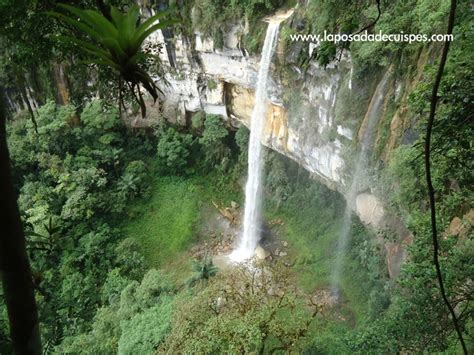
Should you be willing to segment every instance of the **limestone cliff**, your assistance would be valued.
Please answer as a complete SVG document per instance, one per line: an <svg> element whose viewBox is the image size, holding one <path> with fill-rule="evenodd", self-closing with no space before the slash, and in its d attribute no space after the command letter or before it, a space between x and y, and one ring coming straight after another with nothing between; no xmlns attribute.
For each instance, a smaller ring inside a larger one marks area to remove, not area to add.
<svg viewBox="0 0 474 355"><path fill-rule="evenodd" d="M350 182L354 156L360 148L361 137L367 125L368 112L375 100L382 100L378 110L374 135L371 142L373 155L367 167L366 185L360 186L354 207L362 222L376 230L390 229L397 234L397 241L384 241L390 274L396 275L405 256L403 245L409 242L411 236L399 220L387 214L382 201L375 193L376 175L371 173L375 166L380 166L387 155L401 139L406 139L406 132L410 124L406 116L406 102L409 91L417 79L394 75L393 66L383 68L366 76L356 75L349 53L345 53L339 60L323 68L315 61L310 61L304 71L295 59L302 46L309 46L309 53L316 47L311 43L299 43L287 49L280 40L272 69L269 91L268 114L264 139L262 143L296 161L326 185L345 194ZM158 82L165 94L163 111L165 117L179 124L186 124L188 118L198 111L220 115L234 126L241 124L249 125L253 105L259 58L248 54L241 44L238 36L245 30L244 24L234 24L224 37L224 48L216 48L211 40L195 32L193 39L179 35L173 38L173 49L160 52L160 58L167 67L167 84ZM382 76L388 71L388 81L377 98L374 94ZM421 69L429 58L422 50L418 65ZM150 41L163 42L163 33L156 32Z"/></svg>
<svg viewBox="0 0 474 355"><path fill-rule="evenodd" d="M381 99L370 148L372 152L367 168L365 183L360 186L353 207L364 224L377 231L389 229L395 232L399 239L389 242L384 240L390 273L396 275L404 256L403 244L409 242L411 236L400 221L387 213L382 199L376 193L378 181L375 171L382 169L388 153L402 141L410 141L410 130L411 120L407 112L407 98L411 90L419 80L418 76L400 75L392 65L363 74L358 71L352 60L349 52L344 52L340 59L322 68L316 60L309 60L303 68L299 59L301 51L305 49L310 56L318 44L299 42L290 43L280 38L274 58L268 92L269 98L265 134L262 143L297 162L326 185L346 195L351 181L355 158L360 149L363 133L367 127L369 112L375 101ZM248 126L254 104L254 95L260 57L249 54L241 42L242 34L248 31L247 24L243 22L228 25L223 40L223 48L217 48L211 39L197 32L190 36L156 32L151 35L149 41L153 44L168 43L157 53L164 67L166 81L161 80L156 83L163 90L162 107L149 107L147 120L136 118L130 123L137 126L150 124L150 118L159 114L178 124L186 125L193 114L200 111L220 115L236 128L240 123ZM69 102L68 84L62 66L55 65L54 72L59 104ZM12 112L20 110L22 106L38 107L34 97L27 86L25 94L20 96L21 100L15 100L15 95L7 95L9 107ZM419 77L429 59L429 51L423 50L417 55L417 62L411 64ZM388 72L388 82L379 90L381 98L374 94L382 78ZM141 4L142 16L150 16L153 12L149 5ZM296 20L291 17L286 20L286 24Z"/></svg>

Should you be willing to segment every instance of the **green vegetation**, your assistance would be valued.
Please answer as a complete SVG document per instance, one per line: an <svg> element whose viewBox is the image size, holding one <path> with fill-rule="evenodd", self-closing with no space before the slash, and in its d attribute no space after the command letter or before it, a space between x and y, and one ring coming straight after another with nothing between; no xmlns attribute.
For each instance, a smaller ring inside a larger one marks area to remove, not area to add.
<svg viewBox="0 0 474 355"><path fill-rule="evenodd" d="M152 195L139 204L130 208L127 214L132 217L124 228L125 235L136 239L142 247L142 251L148 266L159 268L173 263L176 256L187 251L192 242L195 242L193 232L194 228L198 222L199 214L199 193L196 185L191 181L174 177L165 177L155 180L150 193Z"/></svg>
<svg viewBox="0 0 474 355"><path fill-rule="evenodd" d="M433 133L432 176L437 202L437 216L440 238L440 260L447 294L450 302L463 311L458 312L459 322L471 349L472 319L473 311L470 292L464 287L473 276L473 269L465 263L472 265L474 254L472 243L474 235L468 226L473 200L472 188L473 178L472 142L473 126L466 121L472 116L473 102L473 62L469 52L473 47L472 31L467 24L473 18L465 4L461 3L458 14L458 23L454 31L456 42L449 57L440 89L440 100L436 117L437 123ZM445 351L451 353L459 352L457 340L453 334L451 319L440 296L434 268L432 264L432 244L429 212L427 208L427 191L424 182L424 171L422 161L422 135L412 143L401 145L391 154L389 164L382 174L383 188L380 195L386 197L394 212L399 215L414 234L413 243L409 246L410 258L404 266L402 275L392 297L392 304L385 317L381 318L358 337L353 339L353 349L362 352L366 349L372 349L376 352L396 352L404 348L414 352L425 351L432 352ZM416 137L425 129L428 107L426 99L431 91L435 66L427 66L422 80L412 93L410 99L410 111L421 118L413 128ZM450 227L453 222L459 221L460 229Z"/></svg>
<svg viewBox="0 0 474 355"><path fill-rule="evenodd" d="M171 173L181 173L188 168L190 153L193 141L193 137L188 134L182 135L172 127L164 128L158 133L159 141L157 148L157 155L163 171L168 171Z"/></svg>
<svg viewBox="0 0 474 355"><path fill-rule="evenodd" d="M379 121L379 127L375 130L378 132L378 136L376 139L375 146L373 150L373 160L380 159L384 159L384 151L387 152L387 145L391 132L391 119L393 118L396 111L396 104L394 100L390 100L385 111L383 117Z"/></svg>
<svg viewBox="0 0 474 355"><path fill-rule="evenodd" d="M176 21L164 19L167 13L158 13L146 19L143 23L139 23L140 14L138 5L131 6L126 13L122 13L117 8L112 6L109 12L102 14L93 10L83 10L64 4L58 4L61 8L69 12L70 17L57 12L49 12L50 15L58 18L89 37L94 43L69 36L58 37L69 44L75 44L88 55L87 63L106 66L118 72L120 76L119 83L119 106L125 106L122 98L123 82L127 84L132 96L135 98L141 109L142 117L146 117L146 106L141 91L141 85L152 96L155 103L158 97L159 89L144 67L146 57L142 49L143 42L155 31L165 29Z"/></svg>
<svg viewBox="0 0 474 355"><path fill-rule="evenodd" d="M100 101L93 101L78 115L73 107L56 107L52 102L41 109L37 118L38 136L33 132L30 121L15 121L9 128L12 156L21 187L20 205L25 217L34 272L38 278L38 287L48 291L39 299L43 336L48 342L46 348L61 352L112 352L125 353L137 349L146 352L159 346L177 346L173 339L181 333L181 326L175 323L181 316L174 311L190 297L186 293L189 286L200 295L195 301L196 307L216 285L212 280L217 270L206 260L190 263L188 253L192 246L206 241L209 236L199 234L200 226L207 223L206 205L210 209L213 201L220 205L229 205L231 200L241 202L241 188L237 181L241 177L249 131L243 128L231 136L217 116L205 116L200 132L195 130L195 135L164 126L153 133L134 135L119 123L116 110ZM328 273L334 234L338 232L337 211L343 204L340 197L303 178L297 186L292 177L297 168L275 154L268 154L267 193L274 195L267 209L268 219L281 219L284 225L274 230L290 243L295 265L284 279L308 294L328 286ZM285 324L285 335L268 341L250 337L248 346L223 339L211 346L232 349L236 346L269 347L276 346L275 339L280 338L280 346L294 347L288 339L303 339L301 334L309 335L308 320L316 316L309 316L295 288L293 296L286 294L284 304L269 299L270 304L279 309L275 319L270 308L248 310L248 318L238 325L245 332L258 328L266 334L268 323L255 324L252 319L266 314L280 325L287 311L295 314L295 323ZM341 312L359 323L368 308L362 297L364 290L374 287L355 256L351 255L346 264L348 276L342 283L347 305ZM165 168L170 154L155 154L170 145L161 132L173 132L172 150L182 149L187 139L195 148L184 165L189 169L178 176ZM186 346L209 346L197 332ZM215 320L211 316L209 326L201 331L211 334ZM209 158L217 166L212 173L199 173L210 168ZM223 319L234 319L235 310L229 309ZM295 207L304 203L304 213L295 214ZM219 152L227 152L224 156L230 163L223 165ZM40 157L38 173L34 170L36 157ZM325 326L324 334L328 337L331 330ZM228 330L238 326L230 321ZM32 151L30 137L35 137ZM313 229L315 219L321 222Z"/></svg>
<svg viewBox="0 0 474 355"><path fill-rule="evenodd" d="M166 341L159 350L174 353L272 353L278 350L301 349L310 324L319 312L318 304L305 305L304 300L294 287L288 284L284 269L268 265L266 273L240 266L226 273L222 273L212 280L209 286L186 296L177 303L175 315L172 322L172 329ZM242 287L246 287L246 292L241 292Z"/></svg>
<svg viewBox="0 0 474 355"><path fill-rule="evenodd" d="M25 111L14 114L6 126L16 195L33 275L24 278L33 286L39 311L44 353L104 354L205 353L306 353L333 354L460 353L449 314L440 296L432 259L432 240L422 157L425 125L436 67L437 45L396 43L325 43L310 57L307 48L289 40L290 33L356 32L366 27L370 32L443 33L449 0L380 1L380 17L376 1L299 1L293 20L281 25L285 51L278 59L291 60L292 69L279 66L290 116L295 120L304 109L310 118L317 108L306 107L302 92L294 89L294 77L305 80L310 61L316 58L323 67L348 48L354 61L354 88L347 89L348 70L342 71L335 122L356 129L381 71L390 63L396 72L377 129L376 145L371 152L379 177L370 189L384 200L388 223L396 221L399 230L376 233L368 230L352 215L350 239L344 261L338 301L331 297L331 278L346 201L340 194L325 187L294 162L268 150L265 158L263 247L272 254L258 263L262 268L233 267L217 269L212 258L220 247L230 247L229 236L215 232L221 227L236 235L244 203L242 193L246 173L249 132L244 125L237 129L220 116L186 112L185 126L167 123L160 115L142 129L124 122L117 98L131 105L137 99L144 113L140 84L156 99L155 85L151 65L141 44L149 34L167 23L153 24L160 15L140 24L138 9L128 1L72 1L63 8L82 20L55 14L78 31L61 43L52 39L70 33L45 13L57 10L56 1L22 1L0 0L0 18L5 25L0 31L0 78L13 101L28 101ZM459 1L452 47L439 92L439 103L433 135L432 173L436 195L442 271L449 300L454 306L470 352L473 348L472 280L474 276L473 211L473 164L474 60L473 13L469 1ZM239 33L241 45L250 52L259 52L267 24L260 19L283 6L296 5L296 1L270 0L199 0L145 2L153 11L176 5L181 15L192 20L182 24L180 30L192 40L194 29L214 39L216 46L223 46L229 25L238 23L250 30L246 35ZM67 68L73 104L60 105L50 100L57 94L51 68L59 61ZM398 279L390 279L387 270L390 242L397 242L395 248L407 247L408 255ZM0 300L0 353L10 354L9 321L2 296ZM394 113L401 108L404 116L399 139L391 152L386 146L393 141L391 126ZM410 98L400 107L393 89L399 83L409 83L402 93ZM334 141L337 135L333 126L318 137L319 141ZM118 72L132 87L127 96L116 81ZM77 66L84 55L103 68ZM200 84L216 89L214 78L202 75ZM32 91L37 92L38 111L29 100ZM356 138L351 146L345 142L341 149L357 151ZM101 13L84 10L95 6L101 7ZM117 5L108 13L101 6ZM345 158L349 169L355 159Z"/></svg>
<svg viewBox="0 0 474 355"><path fill-rule="evenodd" d="M100 101L94 101L85 105L79 117L73 106L57 107L52 101L42 107L37 114L37 134L31 121L17 120L8 127L9 141L14 173L18 178L19 202L29 246L29 252L38 295L42 335L47 341L44 348L50 349L64 337L87 329L96 307L101 303L96 288L105 281L108 270L115 268L137 274L132 269L141 267L138 259L134 264L116 254L116 249L120 237L113 226L122 215L129 200L145 191L146 168L143 161L136 158L149 155L153 147L153 138L142 133L128 134L119 121L116 109Z"/></svg>
<svg viewBox="0 0 474 355"><path fill-rule="evenodd" d="M243 20L247 20L250 25L249 33L241 36L245 47L250 53L256 53L262 44L266 26L260 19L283 5L287 1L281 0L246 0L240 1L228 0L224 1L212 0L195 0L191 15L192 24L193 28L212 38L216 47L221 49L224 45L224 32L230 24L243 24Z"/></svg>
<svg viewBox="0 0 474 355"><path fill-rule="evenodd" d="M101 101L91 101L80 112L72 106L57 107L52 101L40 109L36 118L38 134L29 120L17 119L8 128L11 155L20 193L19 200L29 244L29 250L39 296L42 335L47 340L46 349L79 349L84 346L90 347L87 351L108 351L112 349L129 349L147 336L155 337L157 329L152 329L152 333L126 333L131 326L138 328L153 318L148 312L131 317L122 304L111 303L127 284L135 285L147 269L154 267L176 268L171 273L182 283L190 274L190 263L186 261L186 252L198 236L194 229L201 221L200 207L214 200L222 204L238 199L237 185L225 176L226 170L222 167L213 174L184 177L159 175L170 156L157 154L163 145L155 143L162 137L158 129L155 134L142 131L134 133L123 126L118 117L117 110ZM224 136L221 123L213 116L206 118L201 138L173 131L179 143L184 144L183 137L190 137L195 148L211 143L217 145ZM116 311L121 328L116 330L115 339L101 345L96 343L101 337L90 337L86 335L89 331L96 334L95 326L103 330L105 320L100 317ZM171 310L168 301L154 310L159 313ZM231 154L229 149L228 159L238 161L239 150ZM197 155L207 162L205 153L199 149ZM143 197L130 207L130 201L139 196ZM125 226L120 222L127 216L130 222ZM0 312L3 325L5 317L3 305ZM2 349L8 349L8 343L2 343ZM107 288L114 287L115 297ZM136 305L129 304L135 312ZM195 162L197 170L201 163ZM166 133L173 128L164 128Z"/></svg>
<svg viewBox="0 0 474 355"><path fill-rule="evenodd" d="M217 166L226 171L229 158L231 154L230 148L225 144L225 140L229 133L226 128L224 123L220 116L213 115L208 115L204 122L204 127L202 135L199 140L199 142L202 146L204 150L204 164L205 168L210 168Z"/></svg>
<svg viewBox="0 0 474 355"><path fill-rule="evenodd" d="M121 276L116 268L109 272L100 296L104 299L102 307L98 309L93 321L90 332L65 338L60 346L55 349L58 353L77 353L81 354L94 353L112 353L127 354L137 352L150 355L164 339L169 331L169 327L173 303L173 288L170 282L159 271L152 269L147 272L140 283Z"/></svg>
<svg viewBox="0 0 474 355"><path fill-rule="evenodd" d="M445 21L449 8L449 0L435 2L428 0L416 0L385 2L380 0L380 17L378 10L377 2L365 0L335 2L320 0L309 0L307 7L301 6L296 10L295 17L301 21L294 21L294 25L299 24L298 33L322 34L325 30L329 33L353 34L366 30L370 33L400 34L402 30L404 34L423 34L430 35L444 32L446 26ZM377 66L384 66L404 56L417 53L424 44L420 43L371 41L373 42L341 42L337 43L325 42L311 54L323 67L339 57L342 49L349 49L352 56L360 73L366 74L371 72ZM307 46L300 56L301 64L308 60ZM297 44L289 41L286 44L287 50L292 50Z"/></svg>
<svg viewBox="0 0 474 355"><path fill-rule="evenodd" d="M305 172L300 173L297 186L294 181L290 184L293 191L284 203L273 202L272 198L267 200L266 217L268 221L281 221L282 225L273 228L277 236L290 244L289 257L293 266L291 273L294 280L303 291L310 293L330 288L330 279L331 269L334 265L337 237L341 233L344 204L342 197L337 193L326 188L317 182L309 180ZM345 300L345 305L341 311L355 323L359 325L370 319L370 315L384 309L370 309L368 297L364 296L373 291L383 293L382 290L388 280L382 262L380 247L354 217L352 229L351 244L348 249L353 252L347 254L344 260L344 269L341 284L342 295Z"/></svg>

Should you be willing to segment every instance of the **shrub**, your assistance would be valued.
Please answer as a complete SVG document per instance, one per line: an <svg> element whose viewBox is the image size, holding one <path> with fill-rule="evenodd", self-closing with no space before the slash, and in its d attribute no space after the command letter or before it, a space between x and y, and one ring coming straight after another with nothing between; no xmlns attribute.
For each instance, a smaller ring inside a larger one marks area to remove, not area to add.
<svg viewBox="0 0 474 355"><path fill-rule="evenodd" d="M242 1L228 0L196 0L192 11L190 15L192 20L193 27L201 32L206 36L212 38L216 47L220 48L224 45L223 32L228 25L242 20L244 17L248 19L250 24L250 33L246 41L250 46L245 45L250 52L255 51L262 39L262 25L257 20L283 4L284 0L246 0Z"/></svg>
<svg viewBox="0 0 474 355"><path fill-rule="evenodd" d="M203 126L205 119L205 114L203 111L199 111L193 115L191 121L191 125L192 129L196 130L200 130Z"/></svg>
<svg viewBox="0 0 474 355"><path fill-rule="evenodd" d="M238 147L240 152L239 157L239 162L244 164L247 162L248 154L248 150L249 136L250 132L248 128L243 125L238 128L238 129L235 135L235 141Z"/></svg>
<svg viewBox="0 0 474 355"><path fill-rule="evenodd" d="M229 132L226 128L224 123L220 117L216 115L208 115L204 123L204 130L202 136L199 141L203 148L205 156L204 159L204 165L208 168L218 165L222 165L230 155L230 150L225 143L225 139L228 135Z"/></svg>
<svg viewBox="0 0 474 355"><path fill-rule="evenodd" d="M163 342L170 329L170 320L173 307L172 299L165 297L152 307L141 313L136 314L130 319L122 321L122 333L118 345L118 354L153 354L158 346Z"/></svg>
<svg viewBox="0 0 474 355"><path fill-rule="evenodd" d="M286 200L291 193L290 183L289 179L284 162L282 160L276 153L272 153L267 155L267 167L266 186L267 192L271 194L271 198L276 201L278 206L282 201Z"/></svg>
<svg viewBox="0 0 474 355"><path fill-rule="evenodd" d="M258 268L236 267L226 273L220 273L209 280L208 287L195 289L193 293L186 295L177 301L172 321L171 332L159 349L158 353L272 353L279 349L284 349L283 352L295 352L302 351L302 339L308 331L310 324L320 309L311 303L308 307L306 299L291 286L287 282L288 273L282 268L271 269L269 265L264 268L270 272L263 272Z"/></svg>
<svg viewBox="0 0 474 355"><path fill-rule="evenodd" d="M143 193L146 189L145 183L146 175L146 167L144 162L140 160L136 160L138 161L133 161L128 164L123 175L120 178L117 184L117 190L118 204L122 203L124 208L129 199L137 196Z"/></svg>
<svg viewBox="0 0 474 355"><path fill-rule="evenodd" d="M174 128L170 127L160 134L159 141L157 148L157 153L160 166L170 173L183 173L188 165L190 154L190 149L193 142L192 136L188 134L182 134L175 130Z"/></svg>
<svg viewBox="0 0 474 355"><path fill-rule="evenodd" d="M132 238L127 238L122 240L115 250L115 254L116 256L115 261L119 268L122 274L132 279L136 280L140 280L145 271L145 264L144 257L140 250L140 246L136 240Z"/></svg>

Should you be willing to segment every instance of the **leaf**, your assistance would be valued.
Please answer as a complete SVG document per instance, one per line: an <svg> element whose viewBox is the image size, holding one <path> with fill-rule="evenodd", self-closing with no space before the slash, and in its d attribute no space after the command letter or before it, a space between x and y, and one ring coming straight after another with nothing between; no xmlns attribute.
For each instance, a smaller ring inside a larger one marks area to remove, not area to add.
<svg viewBox="0 0 474 355"><path fill-rule="evenodd" d="M128 57L127 53L122 49L117 39L112 37L108 37L103 39L103 42L110 52L116 55L116 57L117 61L122 63L126 61L126 57Z"/></svg>
<svg viewBox="0 0 474 355"><path fill-rule="evenodd" d="M161 22L152 26L146 30L140 35L134 39L134 45L140 47L144 40L154 32L160 29L166 28L178 22L177 20L168 20Z"/></svg>
<svg viewBox="0 0 474 355"><path fill-rule="evenodd" d="M68 17L63 14L55 12L47 12L48 15L55 17L69 24L77 29L82 32L88 35L99 42L101 42L102 38L102 36L97 32L96 31L85 24L80 22L76 20L74 20Z"/></svg>
<svg viewBox="0 0 474 355"><path fill-rule="evenodd" d="M77 45L84 49L86 49L95 53L95 54L100 56L109 60L112 60L110 53L97 46L73 37L67 36L57 36L56 38L61 41L67 43L72 43Z"/></svg>
<svg viewBox="0 0 474 355"><path fill-rule="evenodd" d="M148 18L148 19L138 26L136 33L136 38L140 37L144 32L158 20L170 14L172 10L168 8L168 10L163 11L156 14Z"/></svg>
<svg viewBox="0 0 474 355"><path fill-rule="evenodd" d="M124 18L124 14L119 11L117 7L112 6L111 9L111 16L116 28L120 28L122 26L122 22Z"/></svg>
<svg viewBox="0 0 474 355"><path fill-rule="evenodd" d="M142 114L145 115L144 101L141 95L139 84L153 97L155 102L158 98L158 92L161 92L147 72L140 67L140 60L144 54L140 49L144 40L154 32L159 29L165 28L177 22L173 19L164 20L171 12L171 10L160 12L149 18L141 24L139 24L140 11L137 5L132 6L127 13L122 13L115 7L111 7L111 21L96 11L92 10L82 10L66 4L57 5L77 18L72 18L56 12L50 12L49 15L53 16L68 24L87 35L98 44L93 44L76 38L65 36L57 37L63 41L67 41L78 46L86 53L93 57L81 63L94 64L108 66L120 72L121 78L131 84L131 91L135 96L135 88L139 90L136 98L142 109Z"/></svg>
<svg viewBox="0 0 474 355"><path fill-rule="evenodd" d="M65 9L78 17L97 32L103 35L112 36L117 35L117 28L106 18L96 11L90 10L84 10L78 9L72 6L64 4L59 4L57 5Z"/></svg>
<svg viewBox="0 0 474 355"><path fill-rule="evenodd" d="M113 62L108 61L99 59L85 59L87 60L83 60L79 61L80 64L84 64L88 65L93 64L112 67L118 70L120 70L120 67Z"/></svg>

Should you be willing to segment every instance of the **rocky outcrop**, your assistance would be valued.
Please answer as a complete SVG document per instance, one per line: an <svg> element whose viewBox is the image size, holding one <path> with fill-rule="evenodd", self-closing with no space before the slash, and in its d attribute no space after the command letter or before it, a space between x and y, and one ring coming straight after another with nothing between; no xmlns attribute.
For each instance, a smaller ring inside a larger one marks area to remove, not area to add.
<svg viewBox="0 0 474 355"><path fill-rule="evenodd" d="M323 68L315 61L310 61L304 73L297 64L295 50L301 50L302 45L308 46L310 54L316 45L298 43L294 49L283 49L281 42L277 49L277 54L268 90L269 97L265 133L262 143L296 161L329 187L346 195L358 146L366 126L366 119L377 84L383 75L383 71L364 78L356 77L350 56L346 52L338 61ZM238 34L246 29L240 24L234 24L224 37L224 49L216 48L211 40L196 32L193 38L176 36L174 42L175 51L171 57L169 51L163 51L159 54L163 63L169 67L166 77L167 84L158 82L164 93L164 116L179 124L186 124L186 118L198 111L220 115L234 126L242 124L250 126L250 119L253 108L259 58L250 56L241 47ZM397 107L392 117L387 142L380 150L386 154L388 149L393 149L406 126L406 93L411 84L391 77L379 95L383 95L381 109L378 113L375 135L373 144L381 144L382 134L378 129L390 103ZM372 185L365 185L357 192L354 207L362 222L373 229L397 228L372 189ZM398 241L385 243L390 274L396 275L405 256L403 244L410 239L409 233L405 230L400 232ZM164 38L160 32L156 32L150 41L162 42ZM367 166L367 181L372 182L369 166ZM288 75L281 75L283 70Z"/></svg>
<svg viewBox="0 0 474 355"><path fill-rule="evenodd" d="M354 132L352 128L336 122L337 105L343 105L343 101L337 102L338 94L341 85L349 85L350 81L349 75L351 66L350 60L346 55L338 66L324 69L314 65L307 71L307 79L303 80L293 107L284 104L285 89L277 75L273 75L269 89L268 116L264 144L297 161L312 173L320 177L329 185L343 190L344 159L342 155L343 146L351 143ZM232 31L226 36L225 49L215 49L210 39L205 39L197 32L193 41L183 38L176 38L176 71L170 70L166 76L167 84L160 84L165 94L164 113L168 118L184 124L186 114L203 110L208 113L221 115L234 123L238 122L248 125L253 107L255 86L257 77L258 58L248 56L240 50L238 40ZM167 53L161 54L161 60L171 66ZM164 38L158 32L151 40L160 42ZM190 52L189 43L193 42L194 60ZM355 123L355 117L348 120Z"/></svg>
<svg viewBox="0 0 474 355"><path fill-rule="evenodd" d="M314 60L307 60L304 70L298 61L303 47L310 56L318 44L301 42L288 44L281 40L278 44L268 89L268 105L265 132L262 143L299 163L315 177L331 188L347 195L353 173L354 163L367 123L368 112L378 83L385 71L362 76L357 74L349 54L345 53L335 62L323 68ZM150 124L150 118L163 116L177 124L186 125L193 114L200 111L221 116L234 126L243 124L249 126L253 107L259 62L258 56L250 56L243 47L240 39L248 28L246 23L227 24L223 40L223 48L216 48L212 40L197 32L190 37L157 31L150 36L149 41L153 44L168 43L158 53L166 74L163 80L157 80L157 85L163 90L162 107L151 106L147 111L150 117L145 120L137 116L127 123L136 127L143 127ZM392 75L382 93L383 101L377 119L372 148L378 147L377 159L384 160L403 138L405 142L411 139L406 133L411 125L406 104L408 95L420 78L423 68L429 59L429 51L421 50L416 61L410 64L417 68L415 77L408 79ZM396 242L385 242L390 273L395 275L404 257L404 244L410 241L411 236L387 211L373 187L378 184L368 164L365 183L356 190L353 208L364 224L376 230L389 228L396 231L399 238ZM8 111L15 112L27 108L32 112L39 106L30 85L19 85L26 88L23 92L6 92ZM64 67L58 64L53 69L58 94L57 101L64 104L70 101L67 78L64 74ZM449 234L456 235L462 226L459 220L453 220ZM148 2L139 2L144 16L153 15Z"/></svg>
<svg viewBox="0 0 474 355"><path fill-rule="evenodd" d="M461 239L465 239L469 234L474 226L474 209L470 209L462 218L454 217L451 221L447 229L444 231L443 236L445 238L453 237L457 237Z"/></svg>
<svg viewBox="0 0 474 355"><path fill-rule="evenodd" d="M358 213L360 219L364 224L373 226L376 228L381 228L383 220L385 213L384 209L380 201L372 194L367 193L363 192L356 196L356 205L355 207Z"/></svg>
<svg viewBox="0 0 474 355"><path fill-rule="evenodd" d="M352 145L358 122L358 117L344 117L346 101L342 97L355 88L351 75L351 62L349 56L344 56L338 64L323 69L313 62L304 77L300 74L301 86L291 93L285 92L286 88L274 71L269 89L268 113L264 144L295 160L328 185L343 192L346 184L344 176L346 166L343 151ZM226 37L226 46L223 50L214 48L211 40L205 39L197 32L193 41L179 36L175 42L176 52L174 56L177 67L172 69L167 53L163 51L160 55L163 62L168 64L170 68L166 77L167 84L159 83L164 92L164 116L184 125L186 115L202 110L208 113L218 114L234 123L238 122L248 125L253 107L258 65L258 58L246 56L239 48L239 41L231 31ZM151 41L162 41L163 37L158 31ZM289 104L284 103L284 97L288 94L292 96Z"/></svg>

